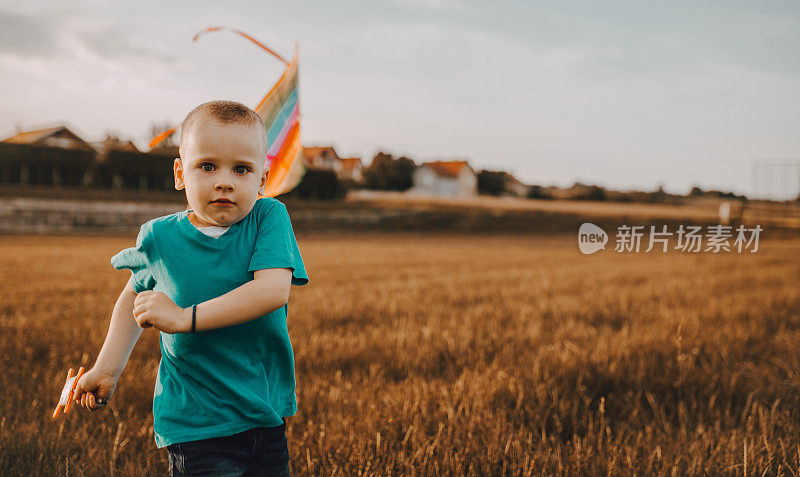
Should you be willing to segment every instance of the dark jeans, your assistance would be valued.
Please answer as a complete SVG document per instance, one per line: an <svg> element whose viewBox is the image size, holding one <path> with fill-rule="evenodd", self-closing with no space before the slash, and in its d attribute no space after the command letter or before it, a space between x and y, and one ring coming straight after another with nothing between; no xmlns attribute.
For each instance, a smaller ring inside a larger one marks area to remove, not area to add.
<svg viewBox="0 0 800 477"><path fill-rule="evenodd" d="M258 427L230 436L212 438L178 443L167 446L170 476L281 476L290 476L289 467L289 456L285 431L285 418L283 424L276 427Z"/></svg>

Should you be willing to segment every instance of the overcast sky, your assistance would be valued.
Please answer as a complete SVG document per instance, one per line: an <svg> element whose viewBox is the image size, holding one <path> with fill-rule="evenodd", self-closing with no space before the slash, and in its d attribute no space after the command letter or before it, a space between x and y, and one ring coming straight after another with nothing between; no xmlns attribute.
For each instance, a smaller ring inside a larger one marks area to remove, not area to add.
<svg viewBox="0 0 800 477"><path fill-rule="evenodd" d="M418 162L467 158L474 169L508 170L528 184L567 186L577 181L622 189L653 189L662 183L668 192L684 193L693 185L752 194L752 164L757 161L800 162L800 2L781 2L490 2L450 0L339 1L266 1L185 2L37 1L15 2L0 0L0 135L65 123L87 140L100 140L108 130L145 146L153 121L177 123L198 103L217 98L236 99L254 108L282 71L282 64L241 38L227 32L208 34L193 44L192 35L206 26L225 25L243 29L289 58L297 41L300 51L301 130L304 145L334 145L341 156L361 156L366 166L378 150L409 157ZM797 188L799 170L786 170L772 182L774 187Z"/></svg>

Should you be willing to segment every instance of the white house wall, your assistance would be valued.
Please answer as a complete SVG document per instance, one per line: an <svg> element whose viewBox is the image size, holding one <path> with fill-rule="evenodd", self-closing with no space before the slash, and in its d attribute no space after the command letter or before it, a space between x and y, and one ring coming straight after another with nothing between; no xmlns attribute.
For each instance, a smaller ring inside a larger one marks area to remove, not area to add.
<svg viewBox="0 0 800 477"><path fill-rule="evenodd" d="M413 177L414 186L408 192L414 195L426 195L444 197L464 197L475 196L477 193L477 178L468 168L464 168L458 176L452 178L439 176L432 170L425 166L421 166L415 170Z"/></svg>
<svg viewBox="0 0 800 477"><path fill-rule="evenodd" d="M477 177L472 170L466 167L463 167L458 177L458 196L465 197L469 197L477 195Z"/></svg>

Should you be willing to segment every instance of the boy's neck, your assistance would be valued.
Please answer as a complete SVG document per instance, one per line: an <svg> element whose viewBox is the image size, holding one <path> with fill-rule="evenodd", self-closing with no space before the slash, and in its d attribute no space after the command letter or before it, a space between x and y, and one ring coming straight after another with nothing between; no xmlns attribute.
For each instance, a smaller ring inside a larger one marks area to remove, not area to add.
<svg viewBox="0 0 800 477"><path fill-rule="evenodd" d="M201 225L199 224L193 211L191 211L187 213L187 217L192 225L198 228L211 227L211 225Z"/></svg>
<svg viewBox="0 0 800 477"><path fill-rule="evenodd" d="M202 226L198 224L195 217L194 218L194 213L195 212L191 211L189 213L188 211L187 217L189 220L191 224L197 228L201 227Z"/></svg>

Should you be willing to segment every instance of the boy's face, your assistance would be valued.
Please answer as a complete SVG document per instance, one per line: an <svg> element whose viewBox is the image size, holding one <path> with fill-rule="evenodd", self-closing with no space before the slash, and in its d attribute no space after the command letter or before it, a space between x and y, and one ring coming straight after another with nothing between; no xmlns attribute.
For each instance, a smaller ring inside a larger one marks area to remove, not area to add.
<svg viewBox="0 0 800 477"><path fill-rule="evenodd" d="M252 127L240 124L221 124L212 118L204 117L198 119L187 133L180 157L174 160L175 186L177 190L186 189L187 201L199 226L227 226L239 221L250 213L259 195L265 192L267 173L265 169L265 158L261 156L264 146L260 145L261 135ZM229 202L219 200L226 198Z"/></svg>

